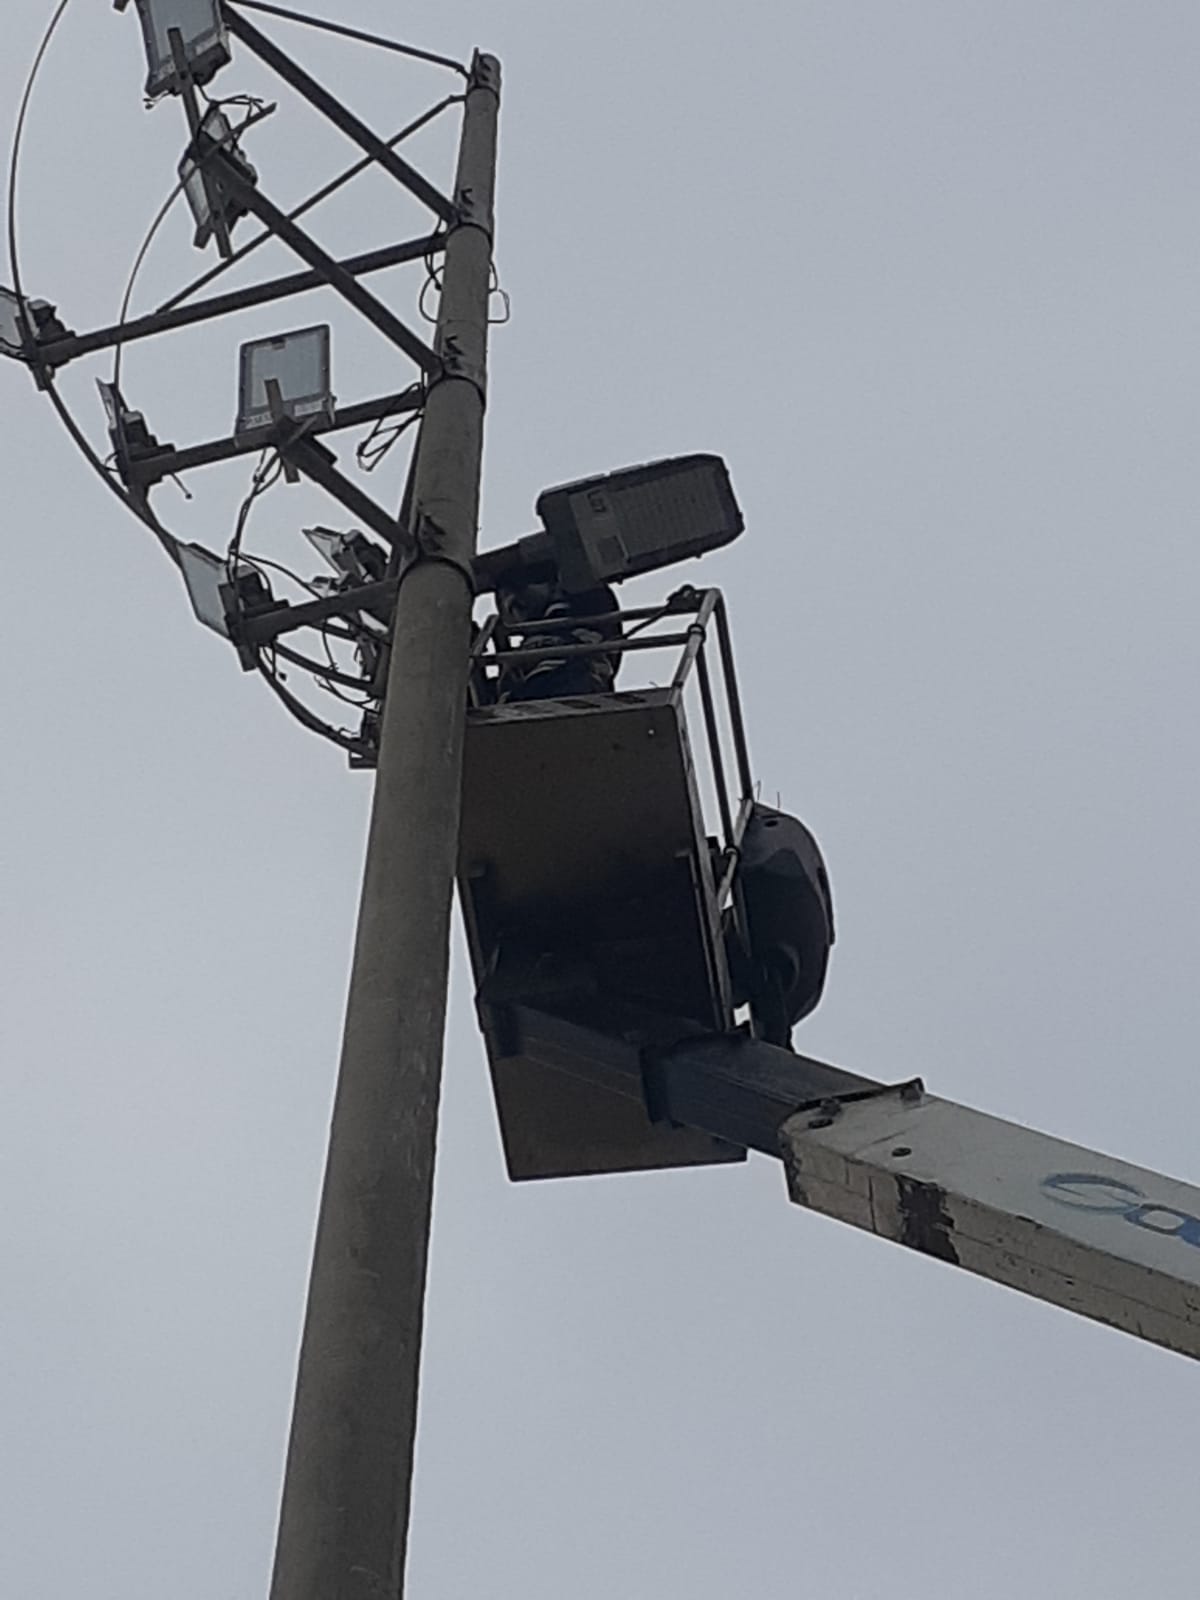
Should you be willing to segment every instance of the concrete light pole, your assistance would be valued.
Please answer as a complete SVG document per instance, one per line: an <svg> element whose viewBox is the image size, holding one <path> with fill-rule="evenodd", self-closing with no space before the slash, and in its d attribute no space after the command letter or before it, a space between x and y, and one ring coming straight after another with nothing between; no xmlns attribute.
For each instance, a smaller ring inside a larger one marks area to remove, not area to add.
<svg viewBox="0 0 1200 1600"><path fill-rule="evenodd" d="M341 1060L301 1354L272 1587L272 1600L392 1600L403 1592L444 1028L452 892L456 860L473 586L469 566L475 550L480 488L500 70L495 58L476 54L468 89L454 197L461 217L447 237L436 349L445 364L430 386L414 470L408 549L396 606L376 782Z"/></svg>

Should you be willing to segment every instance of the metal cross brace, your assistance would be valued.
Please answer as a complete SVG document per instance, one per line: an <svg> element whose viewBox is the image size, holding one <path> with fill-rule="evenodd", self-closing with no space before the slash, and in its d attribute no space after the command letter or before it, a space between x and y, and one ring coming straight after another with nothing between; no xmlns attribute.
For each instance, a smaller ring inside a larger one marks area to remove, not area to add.
<svg viewBox="0 0 1200 1600"><path fill-rule="evenodd" d="M215 171L222 186L249 211L254 214L351 305L428 374L441 373L441 358L381 301L367 290L334 258L325 251L294 221L268 199L256 185L246 180L226 151L218 148L210 153L206 163Z"/></svg>
<svg viewBox="0 0 1200 1600"><path fill-rule="evenodd" d="M401 157L381 138L234 8L224 4L222 13L229 30L233 34L377 163L447 224L452 225L458 221L457 206Z"/></svg>

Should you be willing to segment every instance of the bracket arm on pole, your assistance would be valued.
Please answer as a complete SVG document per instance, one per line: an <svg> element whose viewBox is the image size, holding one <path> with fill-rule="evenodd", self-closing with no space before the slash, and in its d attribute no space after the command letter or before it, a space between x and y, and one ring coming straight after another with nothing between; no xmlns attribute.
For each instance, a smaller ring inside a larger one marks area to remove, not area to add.
<svg viewBox="0 0 1200 1600"><path fill-rule="evenodd" d="M119 323L82 334L72 334L52 339L39 346L39 359L48 367L60 367L79 357L329 286L325 273L310 269ZM421 259L444 246L444 234L432 234L350 257L335 263L343 272L355 278Z"/></svg>
<svg viewBox="0 0 1200 1600"><path fill-rule="evenodd" d="M145 488L186 471L255 453L278 442L278 428L269 424L242 434L175 450L162 450L132 459L129 465L129 480ZM308 437L339 431L421 409L426 391L418 384L397 394L336 409L333 419L311 418L306 425Z"/></svg>
<svg viewBox="0 0 1200 1600"><path fill-rule="evenodd" d="M384 579L320 599L293 606L280 606L277 610L253 615L243 620L240 627L240 640L253 645L264 645L289 632L314 625L332 618L349 617L378 604L393 601L397 587L397 579Z"/></svg>

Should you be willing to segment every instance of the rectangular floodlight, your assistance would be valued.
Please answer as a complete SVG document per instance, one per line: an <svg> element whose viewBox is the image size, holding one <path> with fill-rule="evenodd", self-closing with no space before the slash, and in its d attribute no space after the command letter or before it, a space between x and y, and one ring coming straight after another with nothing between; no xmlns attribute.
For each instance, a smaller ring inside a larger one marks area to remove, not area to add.
<svg viewBox="0 0 1200 1600"><path fill-rule="evenodd" d="M203 250L218 231L219 224L223 221L227 234L247 213L245 207L225 192L217 175L203 164L203 156L215 147L222 149L246 181L253 184L257 183L257 172L237 148L229 120L219 106L212 106L205 115L197 138L180 163L178 172L184 194L196 225L194 240L195 247Z"/></svg>
<svg viewBox="0 0 1200 1600"><path fill-rule="evenodd" d="M19 358L25 354L26 339L21 311L21 302L17 295L8 289L0 288L0 353ZM26 301L26 309L31 325L31 331L35 331L32 314Z"/></svg>
<svg viewBox="0 0 1200 1600"><path fill-rule="evenodd" d="M143 31L148 66L145 93L150 100L168 93L179 93L184 86L175 61L170 35L175 29L180 34L188 75L194 84L203 85L231 60L228 32L221 15L219 0L135 0Z"/></svg>
<svg viewBox="0 0 1200 1600"><path fill-rule="evenodd" d="M313 547L341 577L358 578L361 573L361 567L355 556L349 536L342 532L314 526L303 528L302 533Z"/></svg>
<svg viewBox="0 0 1200 1600"><path fill-rule="evenodd" d="M229 586L229 575L226 561L199 545L181 543L178 547L181 569L195 615L201 623L228 639L230 634L223 591Z"/></svg>
<svg viewBox="0 0 1200 1600"><path fill-rule="evenodd" d="M727 544L743 531L744 525L724 461L716 455L698 454L655 462L545 490L535 505L552 541L563 588L575 593L648 572Z"/></svg>
<svg viewBox="0 0 1200 1600"><path fill-rule="evenodd" d="M243 435L281 420L272 404L272 386L277 386L280 415L299 422L315 416L333 422L334 402L331 386L331 332L326 324L244 344L240 351L239 402L234 435Z"/></svg>

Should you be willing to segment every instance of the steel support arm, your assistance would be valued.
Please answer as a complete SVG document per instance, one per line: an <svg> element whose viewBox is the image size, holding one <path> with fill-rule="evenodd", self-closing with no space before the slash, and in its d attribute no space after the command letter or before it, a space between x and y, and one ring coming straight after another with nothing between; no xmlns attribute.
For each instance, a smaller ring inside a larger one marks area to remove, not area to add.
<svg viewBox="0 0 1200 1600"><path fill-rule="evenodd" d="M330 286L428 374L440 372L441 361L431 348L335 259L320 247L303 228L267 198L255 183L248 181L226 151L218 146L205 158L208 168L226 191L268 228Z"/></svg>
<svg viewBox="0 0 1200 1600"><path fill-rule="evenodd" d="M1200 1358L1200 1188L927 1094L919 1080L892 1088L747 1037L706 1035L636 1007L585 997L505 1007L521 1055L645 1103L653 1115L783 1159L793 1202L1192 1358Z"/></svg>
<svg viewBox="0 0 1200 1600"><path fill-rule="evenodd" d="M299 471L323 488L346 509L390 545L397 543L400 532L398 521L368 495L339 471L327 451L307 437L301 436L279 447L281 455Z"/></svg>
<svg viewBox="0 0 1200 1600"><path fill-rule="evenodd" d="M232 6L224 6L223 14L229 30L294 89L306 98L349 138L447 224L454 225L459 219L454 204L356 116Z"/></svg>
<svg viewBox="0 0 1200 1600"><path fill-rule="evenodd" d="M38 345L38 358L45 366L57 367L83 356L326 287L330 279L318 270L306 270L157 312L82 334L69 334ZM335 263L339 270L353 279L424 258L443 247L444 235L434 234L353 256Z"/></svg>
<svg viewBox="0 0 1200 1600"><path fill-rule="evenodd" d="M278 639L286 633L321 624L332 619L352 617L376 605L386 605L394 601L398 585L397 579L383 579L351 590L340 592L323 599L288 606L243 618L238 633L238 642L253 645L263 645Z"/></svg>
<svg viewBox="0 0 1200 1600"><path fill-rule="evenodd" d="M278 425L273 422L242 434L179 449L164 449L134 458L129 465L129 480L144 487L149 487L167 477L200 467L255 453L278 443ZM306 425L306 438L344 430L419 410L424 402L424 388L419 383L399 393L337 409L331 419L309 419Z"/></svg>

